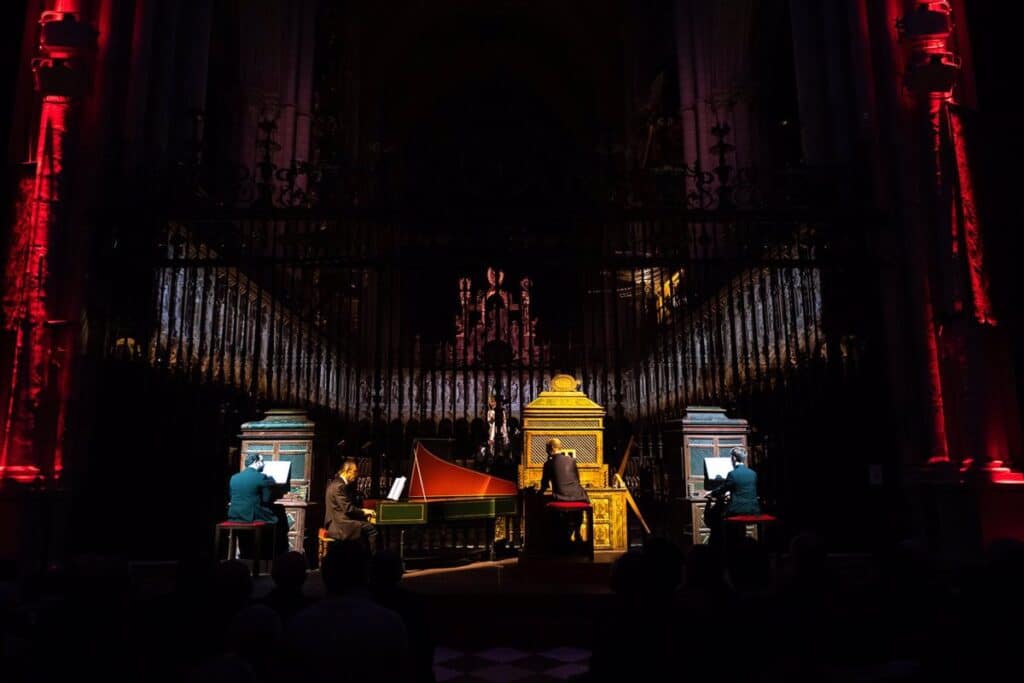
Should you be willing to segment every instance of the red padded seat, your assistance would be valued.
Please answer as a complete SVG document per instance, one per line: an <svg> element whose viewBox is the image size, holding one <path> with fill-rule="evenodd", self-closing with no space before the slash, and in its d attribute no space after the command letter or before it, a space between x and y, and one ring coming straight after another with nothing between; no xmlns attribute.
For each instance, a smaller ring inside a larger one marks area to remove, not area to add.
<svg viewBox="0 0 1024 683"><path fill-rule="evenodd" d="M768 514L756 514L754 515L738 515L726 517L725 520L731 522L753 524L778 521L775 516Z"/></svg>
<svg viewBox="0 0 1024 683"><path fill-rule="evenodd" d="M590 510L592 506L587 502L570 502L556 501L546 503L546 507L555 510Z"/></svg>
<svg viewBox="0 0 1024 683"><path fill-rule="evenodd" d="M744 529L748 525L755 525L757 534L756 540L760 542L763 538L765 524L773 523L777 521L777 517L770 514L761 513L761 514L738 515L725 517L724 522L728 524L737 525L744 525ZM732 526L731 529L737 529L739 526Z"/></svg>
<svg viewBox="0 0 1024 683"><path fill-rule="evenodd" d="M592 506L589 502L581 501L552 501L545 503L545 509L551 513L560 515L564 513L577 512L585 513L585 517L587 537L585 545L586 555L588 560L593 562L594 552L594 527L593 510Z"/></svg>

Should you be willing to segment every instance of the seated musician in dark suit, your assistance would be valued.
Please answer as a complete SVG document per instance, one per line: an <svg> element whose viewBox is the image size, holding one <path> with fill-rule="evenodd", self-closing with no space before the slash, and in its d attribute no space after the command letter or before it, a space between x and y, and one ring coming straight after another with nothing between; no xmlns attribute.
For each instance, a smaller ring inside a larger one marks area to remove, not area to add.
<svg viewBox="0 0 1024 683"><path fill-rule="evenodd" d="M277 521L277 515L271 505L276 498L278 492L273 478L263 473L264 463L262 456L250 452L245 459L245 468L231 477L229 483L230 499L228 514L228 521L249 522L258 521L273 523Z"/></svg>
<svg viewBox="0 0 1024 683"><path fill-rule="evenodd" d="M357 490L358 468L356 461L352 459L347 459L335 477L327 487L324 525L327 531L327 536L336 540L354 540L362 538L367 541L371 552L376 552L377 530L373 523L376 513L371 509L361 508L362 500Z"/></svg>
<svg viewBox="0 0 1024 683"><path fill-rule="evenodd" d="M757 493L757 473L747 465L748 455L744 447L736 447L731 450L730 455L733 467L724 481L706 494L709 501L709 509L705 514L711 534L709 544L717 545L721 535L723 521L730 516L761 514L761 508Z"/></svg>
<svg viewBox="0 0 1024 683"><path fill-rule="evenodd" d="M546 447L548 458L544 465L539 493L543 494L550 483L552 490L552 497L557 502L589 502L589 498L581 483L578 469L574 456L562 450L560 439L554 438L547 442ZM568 527L565 531L565 540L582 542L581 528L583 520L583 511L573 511L565 514L564 519L568 519Z"/></svg>
<svg viewBox="0 0 1024 683"><path fill-rule="evenodd" d="M260 454L250 453L244 460L245 468L231 477L229 481L230 498L227 519L232 522L263 522L276 525L266 530L270 535L264 535L264 540L272 540L275 534L278 538L287 533L287 524L276 524L284 509L272 507L273 501L280 497L281 491L273 478L263 473L264 462ZM255 540L247 534L241 536L238 541L240 554L244 557L255 557Z"/></svg>

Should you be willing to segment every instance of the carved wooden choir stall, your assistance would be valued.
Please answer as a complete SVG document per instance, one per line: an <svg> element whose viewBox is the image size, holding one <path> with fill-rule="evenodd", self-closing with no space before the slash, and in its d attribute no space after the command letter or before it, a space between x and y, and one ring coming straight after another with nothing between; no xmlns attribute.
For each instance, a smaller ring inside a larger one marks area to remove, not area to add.
<svg viewBox="0 0 1024 683"><path fill-rule="evenodd" d="M240 469L244 468L245 457L249 454L260 454L265 461L290 461L290 477L287 491L274 503L283 506L288 525L288 550L306 552L308 514L315 503L310 500L310 483L313 471L314 459L313 443L315 423L310 420L304 411L291 409L274 409L268 410L262 420L247 422L242 425L240 463Z"/></svg>
<svg viewBox="0 0 1024 683"><path fill-rule="evenodd" d="M609 559L627 550L627 489L609 486L608 465L604 462L603 441L603 420L605 409L578 391L579 382L571 375L557 375L551 379L551 389L543 392L523 409L523 452L518 474L520 488L527 488L540 485L547 456L546 445L551 438L559 438L564 449L575 452L581 483L587 491L593 510L593 544L596 559ZM542 516L527 511L525 537L527 556L534 551L530 543L531 528L544 523Z"/></svg>

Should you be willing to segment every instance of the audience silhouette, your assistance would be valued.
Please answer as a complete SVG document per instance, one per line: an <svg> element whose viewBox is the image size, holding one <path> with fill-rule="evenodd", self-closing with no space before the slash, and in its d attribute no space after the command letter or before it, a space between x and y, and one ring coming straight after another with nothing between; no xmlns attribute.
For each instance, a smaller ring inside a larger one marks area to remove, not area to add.
<svg viewBox="0 0 1024 683"><path fill-rule="evenodd" d="M1001 674L1003 661L992 653L1011 651L1018 636L1006 625L1024 605L1024 543L1006 540L991 544L984 556L957 566L936 563L925 544L915 539L881 545L868 563L829 553L825 538L813 532L801 532L778 557L748 538L732 546L726 558L705 546L690 547L685 554L668 539L653 537L612 564L609 575L610 603L593 618L590 672L577 680L657 680L666 672L744 682L768 680L916 681ZM272 590L260 600L253 601L253 580L245 563L197 557L180 564L170 590L152 590L134 582L130 566L121 558L84 554L31 580L18 581L10 571L0 577L0 661L5 681L47 680L70 673L142 680L257 683L288 678L302 680L433 681L434 631L423 597L403 586L403 559L386 549L371 558L360 541L334 542L321 568L325 596L316 601L304 595L307 573L304 555L289 552L275 561Z"/></svg>
<svg viewBox="0 0 1024 683"><path fill-rule="evenodd" d="M261 601L276 612L282 620L286 621L313 602L303 593L307 577L307 561L304 555L296 551L290 551L278 557L274 562L271 574L275 586Z"/></svg>
<svg viewBox="0 0 1024 683"><path fill-rule="evenodd" d="M322 576L327 593L324 599L298 612L287 625L286 637L290 668L307 680L337 680L343 676L348 680L361 681L403 682L409 679L409 647L406 629L399 614L374 603L368 590L369 552L362 542L353 539L333 542L322 563Z"/></svg>
<svg viewBox="0 0 1024 683"><path fill-rule="evenodd" d="M383 549L371 558L370 583L372 596L378 604L397 613L401 617L409 638L410 651L411 681L434 682L433 662L435 647L430 623L426 613L426 609L416 594L401 587L401 581L404 571L403 559L395 552Z"/></svg>

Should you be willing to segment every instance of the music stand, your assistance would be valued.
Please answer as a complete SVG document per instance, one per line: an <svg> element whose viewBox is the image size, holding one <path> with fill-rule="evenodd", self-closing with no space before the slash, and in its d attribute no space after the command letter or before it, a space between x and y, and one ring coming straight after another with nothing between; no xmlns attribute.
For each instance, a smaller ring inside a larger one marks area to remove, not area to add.
<svg viewBox="0 0 1024 683"><path fill-rule="evenodd" d="M405 487L408 478L404 476L397 476L395 479L387 496L387 500L395 501L399 500Z"/></svg>

